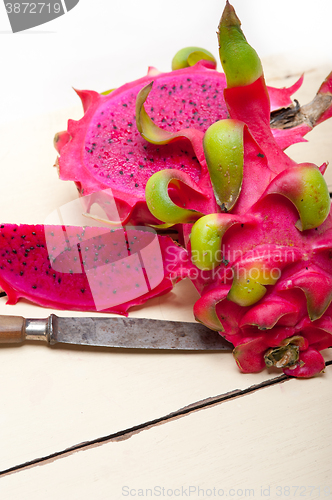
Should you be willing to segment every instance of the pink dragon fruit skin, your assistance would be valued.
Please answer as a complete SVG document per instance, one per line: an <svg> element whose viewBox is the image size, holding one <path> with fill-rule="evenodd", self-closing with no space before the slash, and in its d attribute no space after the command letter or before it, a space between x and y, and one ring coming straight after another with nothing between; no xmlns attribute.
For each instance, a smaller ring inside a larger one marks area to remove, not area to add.
<svg viewBox="0 0 332 500"><path fill-rule="evenodd" d="M110 229L103 227L92 227L25 225L1 224L0 229L0 285L7 294L9 304L14 304L22 297L42 306L60 309L109 312L127 315L128 308L144 303L147 299L169 292L173 286L173 275L178 276L177 266L181 263L181 254L186 251L174 243L169 237L159 236L143 228L124 228Z"/></svg>
<svg viewBox="0 0 332 500"><path fill-rule="evenodd" d="M59 155L57 162L59 175L62 180L74 180L81 195L86 195L103 189L112 188L122 222L136 224L157 223L158 221L146 207L145 188L147 181L153 173L166 168L179 168L194 181L205 188L204 173L204 155L202 147L203 134L212 123L228 116L223 94L226 83L224 74L212 69L207 61L201 61L192 67L175 70L169 73L160 73L150 70L147 76L123 86L107 95L102 95L92 91L76 91L82 101L85 114L80 121L68 120L68 130L56 135L54 143ZM136 97L142 87L153 81L153 88L148 97L146 104L151 119L162 129L172 132L182 129L189 131L191 140L179 140L166 145L154 146L145 141L137 130L135 112ZM291 87L281 89L269 88L271 110L291 105L290 96L301 86L301 79ZM280 140L289 146L287 131L280 134ZM302 140L302 136L298 134L292 138L293 143Z"/></svg>

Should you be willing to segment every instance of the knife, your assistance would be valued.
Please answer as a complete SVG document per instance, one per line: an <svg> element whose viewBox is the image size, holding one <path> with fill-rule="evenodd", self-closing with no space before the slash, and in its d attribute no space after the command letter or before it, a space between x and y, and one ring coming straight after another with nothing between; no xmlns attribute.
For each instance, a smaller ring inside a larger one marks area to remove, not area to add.
<svg viewBox="0 0 332 500"><path fill-rule="evenodd" d="M17 316L0 316L0 343L22 343L26 340L41 341L53 345L58 343L80 345L123 348L154 349L192 350L205 350L229 351L233 350L233 345L228 342L215 331L209 329L200 323L136 318L113 317L109 318L91 317L60 317L53 314L43 319L34 319Z"/></svg>

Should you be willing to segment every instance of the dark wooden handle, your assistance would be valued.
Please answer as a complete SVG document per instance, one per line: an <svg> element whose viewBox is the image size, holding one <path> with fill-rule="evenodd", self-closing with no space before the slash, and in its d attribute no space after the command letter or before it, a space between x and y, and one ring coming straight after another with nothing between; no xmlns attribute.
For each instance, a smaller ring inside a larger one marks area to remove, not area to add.
<svg viewBox="0 0 332 500"><path fill-rule="evenodd" d="M25 339L25 318L18 316L0 316L0 343L22 343Z"/></svg>

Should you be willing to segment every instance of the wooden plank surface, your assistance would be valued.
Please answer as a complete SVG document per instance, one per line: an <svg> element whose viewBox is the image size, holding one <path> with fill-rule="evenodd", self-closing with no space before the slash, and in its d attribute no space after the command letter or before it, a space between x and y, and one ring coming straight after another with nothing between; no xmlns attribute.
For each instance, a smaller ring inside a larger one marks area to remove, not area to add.
<svg viewBox="0 0 332 500"><path fill-rule="evenodd" d="M57 500L121 498L126 497L187 497L198 499L203 497L264 498L308 498L312 499L331 498L332 493L331 456L332 436L330 430L332 397L331 393L332 369L330 365L323 377L304 381L292 379L216 405L167 422L84 451L80 451L4 477L0 480L0 495L7 500L22 498Z"/></svg>

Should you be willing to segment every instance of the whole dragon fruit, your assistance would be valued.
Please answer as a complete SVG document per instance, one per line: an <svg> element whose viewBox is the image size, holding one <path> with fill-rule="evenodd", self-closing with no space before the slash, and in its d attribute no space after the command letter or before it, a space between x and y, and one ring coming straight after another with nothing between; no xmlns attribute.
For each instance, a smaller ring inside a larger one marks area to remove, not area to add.
<svg viewBox="0 0 332 500"><path fill-rule="evenodd" d="M229 117L216 122L207 129L203 139L203 147L214 194L219 210L214 213L201 212L202 203L193 203L189 209L178 206L171 197L167 187L173 182L179 183L179 197L189 189L201 196L200 190L187 175L178 170L165 170L154 174L148 181L146 191L147 201L151 212L168 224L183 222L190 259L186 262L188 273L201 295L194 307L196 319L211 328L218 331L235 346L234 356L242 372L261 371L265 365L281 368L287 374L300 377L308 377L322 371L325 365L321 350L332 346L332 224L329 193L323 175L327 165L297 164L282 151L270 127L270 105L260 60L243 35L234 9L227 3L219 27L220 57L225 71L227 83L224 95ZM138 125L146 139L162 137L166 134L152 123L143 104L150 88L146 87L138 98ZM323 111L317 115L316 123L331 116L332 81L331 74L319 91L317 101L324 101ZM193 226L187 222L197 220Z"/></svg>

